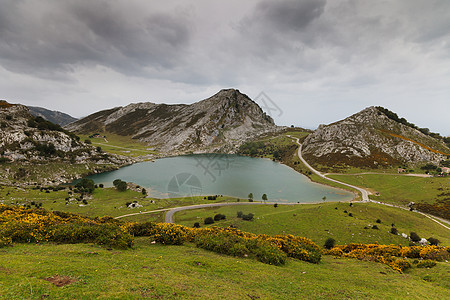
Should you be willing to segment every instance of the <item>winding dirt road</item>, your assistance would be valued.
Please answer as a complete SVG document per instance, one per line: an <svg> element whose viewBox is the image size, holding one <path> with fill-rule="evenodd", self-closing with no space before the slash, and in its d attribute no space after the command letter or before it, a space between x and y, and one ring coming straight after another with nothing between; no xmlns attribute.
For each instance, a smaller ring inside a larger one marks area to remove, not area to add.
<svg viewBox="0 0 450 300"><path fill-rule="evenodd" d="M232 203L218 203L202 204L178 207L135 213L128 214L116 217L115 219L131 216L151 213L167 211L165 218L165 223L173 223L173 217L175 213L180 211L194 209L213 207L227 206L244 205L264 205L260 202L234 202ZM306 161L302 156L302 144L300 143L298 138L287 135L291 138L295 139L299 147L297 154L301 161L314 173L324 179L343 185L347 186L356 190L360 192L362 196L362 202L371 202L379 204L408 210L407 208L391 204L383 203L369 199L368 195L369 195L368 191L360 187L352 185L333 179L326 177L326 175L318 171L311 166ZM450 230L450 228L442 223L450 224L448 221L431 215L420 212L416 212L421 214L442 226L443 227ZM298 205L304 203L284 203L281 205ZM273 204L276 202L268 202L264 204Z"/></svg>
<svg viewBox="0 0 450 300"><path fill-rule="evenodd" d="M362 188L342 182L339 181L334 179L329 178L325 175L320 172L307 163L305 159L302 156L302 152L301 154L302 148L302 144L300 143L298 138L287 135L291 138L295 139L297 144L299 145L298 153L297 154L301 161L314 173L322 178L339 184L344 185L357 190L361 193L362 197L362 201L368 202L369 200L368 194L369 195L368 191Z"/></svg>

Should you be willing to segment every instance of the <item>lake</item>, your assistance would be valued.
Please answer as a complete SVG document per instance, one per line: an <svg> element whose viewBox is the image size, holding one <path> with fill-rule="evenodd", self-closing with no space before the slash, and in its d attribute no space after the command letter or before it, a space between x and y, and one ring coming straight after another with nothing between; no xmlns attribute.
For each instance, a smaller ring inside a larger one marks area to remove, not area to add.
<svg viewBox="0 0 450 300"><path fill-rule="evenodd" d="M158 159L154 162L141 162L110 172L88 176L97 184L103 183L106 187L111 187L114 180L119 179L137 184L147 189L149 195L156 198L179 197L185 197L203 195L227 195L246 199L249 193L253 193L255 200L261 200L263 193L267 195L268 201L304 203L321 202L325 196L327 201L345 201L353 199L353 193L311 182L307 177L282 164L270 160L243 156L222 154L199 154Z"/></svg>

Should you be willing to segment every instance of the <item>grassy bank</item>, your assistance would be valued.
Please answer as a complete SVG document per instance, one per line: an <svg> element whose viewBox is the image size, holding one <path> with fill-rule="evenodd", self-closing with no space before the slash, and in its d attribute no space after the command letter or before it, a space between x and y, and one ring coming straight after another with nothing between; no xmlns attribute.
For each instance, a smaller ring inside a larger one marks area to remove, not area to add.
<svg viewBox="0 0 450 300"><path fill-rule="evenodd" d="M182 246L164 246L157 244L151 244L149 238L137 238L135 248L131 250L107 250L101 247L87 244L65 245L43 244L18 244L0 250L0 299L73 299L75 295L77 299L109 298L128 299L154 298L173 299L198 299L199 297L211 299L291 299L302 298L335 299L354 298L363 299L386 298L441 299L450 297L449 263L440 263L432 269L412 269L403 275L382 264L351 259L335 259L326 255L320 264L313 264L291 259L285 266L273 266L257 262L251 259L229 257L197 248L189 244ZM67 285L58 287L45 279L56 276L67 277Z"/></svg>
<svg viewBox="0 0 450 300"><path fill-rule="evenodd" d="M369 188L372 192L371 199L388 203L404 205L412 202L435 203L441 193L448 193L450 188L450 177L419 177L396 175L364 174L362 175L329 175L329 177L343 182L362 187Z"/></svg>
<svg viewBox="0 0 450 300"><path fill-rule="evenodd" d="M187 226L192 226L197 221L203 226L221 226L226 227L232 225L241 230L255 233L272 235L281 234L290 234L302 236L309 238L319 245L323 245L326 239L330 237L334 238L338 244L357 243L371 243L378 242L382 244L395 244L408 245L410 241L400 236L389 233L393 223L400 233L405 233L409 235L411 231L418 233L420 237L428 238L433 237L439 239L443 245L450 245L449 231L431 220L422 215L404 210L370 203L354 203L351 208L348 203L323 203L324 204L286 205L279 205L275 209L274 205L246 206L232 206L182 211L175 214L175 222ZM212 217L219 213L226 215L227 219L215 223L211 225L204 225L203 222L206 217ZM251 221L246 221L237 217L237 211L241 211L245 214L253 213L255 218ZM374 224L380 229L371 229ZM379 218L382 223L376 223Z"/></svg>
<svg viewBox="0 0 450 300"><path fill-rule="evenodd" d="M206 203L229 202L235 202L237 198L227 197L219 197L215 200L207 200L200 196L180 198L160 199L144 197L141 193L129 190L121 193L114 188L99 188L95 189L92 195L85 197L87 204L73 198L79 197L79 194L75 194L67 188L60 191L49 191L49 192L26 188L27 189L4 186L0 188L0 203L5 204L21 204L42 203L42 207L49 210L69 212L91 217L108 215L114 217L132 213L137 213L167 208L181 206ZM126 217L126 221L158 221L162 222L164 219L164 211L157 213ZM143 207L130 208L126 207L126 203L134 202L135 201ZM66 198L72 199L69 202Z"/></svg>
<svg viewBox="0 0 450 300"><path fill-rule="evenodd" d="M123 136L107 133L106 138L102 137L105 135L101 134L99 138L89 138L89 135L80 135L81 141L90 140L92 145L96 146L101 147L103 151L110 153L115 154L132 157L137 157L147 155L154 155L158 153L154 149L136 139L132 139L131 137L127 136Z"/></svg>

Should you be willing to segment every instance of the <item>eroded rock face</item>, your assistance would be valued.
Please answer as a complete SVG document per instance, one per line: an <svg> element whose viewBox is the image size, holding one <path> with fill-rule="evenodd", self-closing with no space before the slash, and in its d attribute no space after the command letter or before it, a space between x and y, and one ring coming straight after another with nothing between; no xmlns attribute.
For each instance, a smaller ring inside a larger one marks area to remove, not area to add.
<svg viewBox="0 0 450 300"><path fill-rule="evenodd" d="M96 113L69 125L65 128L76 132L91 133L97 131L129 136L140 140L162 152L171 154L193 152L197 153L218 151L232 153L246 140L265 133L279 131L281 127L276 126L271 118L264 113L260 107L247 96L234 89L226 89L209 98L191 105L174 105L147 103L137 103Z"/></svg>
<svg viewBox="0 0 450 300"><path fill-rule="evenodd" d="M30 114L29 110L26 106L14 104L10 104L5 101L0 101L0 155L10 161L21 161L28 162L51 161L53 160L84 163L89 162L119 164L127 164L124 158L108 155L99 151L94 147L83 143L78 140L76 136L53 124L36 122L36 118Z"/></svg>
<svg viewBox="0 0 450 300"><path fill-rule="evenodd" d="M329 166L340 164L363 167L371 167L386 166L405 163L439 162L447 157L437 152L450 153L449 149L440 141L424 134L417 130L390 119L383 113L375 107L370 107L341 121L328 125L322 125L312 134L305 139L303 146L303 153L306 158L314 163Z"/></svg>

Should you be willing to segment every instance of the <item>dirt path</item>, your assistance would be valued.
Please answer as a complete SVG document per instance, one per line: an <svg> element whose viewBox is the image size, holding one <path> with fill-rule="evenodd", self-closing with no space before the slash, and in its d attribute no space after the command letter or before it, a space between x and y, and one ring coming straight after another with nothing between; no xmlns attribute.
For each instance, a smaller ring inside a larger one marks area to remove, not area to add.
<svg viewBox="0 0 450 300"><path fill-rule="evenodd" d="M333 179L327 177L307 163L305 159L302 156L301 149L302 151L302 144L300 143L298 138L287 135L291 138L295 139L297 144L299 145L298 153L297 154L301 161L314 173L324 179L343 185L350 187L357 190L361 193L363 202L364 201L369 201L369 197L368 196L369 194L367 190L356 186L352 185Z"/></svg>

